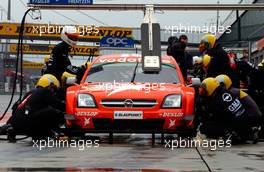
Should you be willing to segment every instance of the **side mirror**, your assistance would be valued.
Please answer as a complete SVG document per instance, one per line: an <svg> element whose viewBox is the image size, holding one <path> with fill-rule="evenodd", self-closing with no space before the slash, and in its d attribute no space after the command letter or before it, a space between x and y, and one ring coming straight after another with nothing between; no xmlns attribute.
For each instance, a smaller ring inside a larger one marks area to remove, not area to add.
<svg viewBox="0 0 264 172"><path fill-rule="evenodd" d="M77 85L76 81L77 83L77 81L76 77L67 77L66 80L66 85L69 86L73 85Z"/></svg>
<svg viewBox="0 0 264 172"><path fill-rule="evenodd" d="M187 86L192 87L200 87L201 86L201 82L200 78L191 78L191 84Z"/></svg>

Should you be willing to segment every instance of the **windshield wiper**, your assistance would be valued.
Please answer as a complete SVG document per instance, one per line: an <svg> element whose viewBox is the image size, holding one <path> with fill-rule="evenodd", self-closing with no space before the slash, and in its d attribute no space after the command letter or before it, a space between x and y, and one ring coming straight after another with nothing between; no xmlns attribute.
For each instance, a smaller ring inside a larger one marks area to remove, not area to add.
<svg viewBox="0 0 264 172"><path fill-rule="evenodd" d="M175 66L171 64L163 63L162 66L163 66L172 67L170 68L176 69L176 67Z"/></svg>
<svg viewBox="0 0 264 172"><path fill-rule="evenodd" d="M131 81L131 83L133 83L135 79L136 75L136 71L139 63L138 60L134 69L133 75Z"/></svg>

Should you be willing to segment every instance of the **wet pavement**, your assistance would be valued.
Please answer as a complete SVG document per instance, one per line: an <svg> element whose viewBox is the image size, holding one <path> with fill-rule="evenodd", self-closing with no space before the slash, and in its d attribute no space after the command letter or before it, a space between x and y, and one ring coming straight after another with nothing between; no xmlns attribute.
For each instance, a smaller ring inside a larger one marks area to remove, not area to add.
<svg viewBox="0 0 264 172"><path fill-rule="evenodd" d="M70 144L71 146L53 143L51 140L48 148L48 142L40 148L40 143L33 142L29 139L12 143L8 143L5 141L0 141L0 171L101 171L145 171L149 172L164 171L169 171L186 172L191 171L200 172L209 171L195 148L172 148L167 145L160 145L160 139L158 134L156 146L151 146L151 135L143 134L122 134L114 135L114 144L108 144L108 135L99 134L100 142L97 142L97 138L89 142L82 140L75 140L74 144ZM262 142L255 145L251 144L239 145L223 148L218 148L214 151L209 148L198 148L203 157L213 171L233 172L249 171L264 172L264 143ZM3 111L8 100L8 96L0 96L1 112Z"/></svg>
<svg viewBox="0 0 264 172"><path fill-rule="evenodd" d="M188 171L208 171L206 166L201 159L195 148L177 148L173 150L164 147L166 145L159 145L151 146L151 137L148 135L121 135L115 136L114 143L113 145L107 144L107 135L101 135L102 143L99 144L99 147L87 147L83 149L83 146L75 147L54 147L50 148L46 147L41 150L33 144L30 140L20 141L16 143L9 143L2 141L0 143L0 171L10 170L19 171L91 171L153 171L157 170L185 172ZM198 148L208 164L213 171L259 171L257 172L264 171L264 143L260 143L256 145L246 144L248 145L233 146L230 148L220 148L214 151L207 148Z"/></svg>

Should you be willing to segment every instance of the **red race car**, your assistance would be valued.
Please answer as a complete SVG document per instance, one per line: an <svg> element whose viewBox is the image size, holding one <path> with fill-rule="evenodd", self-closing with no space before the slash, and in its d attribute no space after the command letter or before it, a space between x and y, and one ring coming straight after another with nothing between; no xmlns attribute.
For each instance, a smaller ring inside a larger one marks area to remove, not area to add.
<svg viewBox="0 0 264 172"><path fill-rule="evenodd" d="M67 126L72 129L77 129L84 132L133 132L166 133L174 133L192 131L193 127L195 93L194 88L186 86L179 67L174 59L168 55L161 58L161 71L157 72L144 72L142 68L142 58L138 55L130 55L124 54L122 55L109 55L97 57L87 70L80 84L68 88L66 98L66 116Z"/></svg>

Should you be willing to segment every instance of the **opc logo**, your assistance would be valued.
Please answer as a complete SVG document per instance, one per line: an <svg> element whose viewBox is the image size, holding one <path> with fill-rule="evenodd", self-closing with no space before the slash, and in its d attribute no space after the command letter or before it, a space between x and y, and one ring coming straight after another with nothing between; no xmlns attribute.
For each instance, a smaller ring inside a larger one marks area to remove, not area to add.
<svg viewBox="0 0 264 172"><path fill-rule="evenodd" d="M129 39L125 38L120 38L114 37L110 37L106 39L106 43L109 44L111 44L115 46L120 45L118 44L127 45L128 44L127 40Z"/></svg>
<svg viewBox="0 0 264 172"><path fill-rule="evenodd" d="M134 40L132 38L128 37L118 37L106 36L108 37L103 37L100 41L100 46L103 47L122 47L133 48L134 46Z"/></svg>

